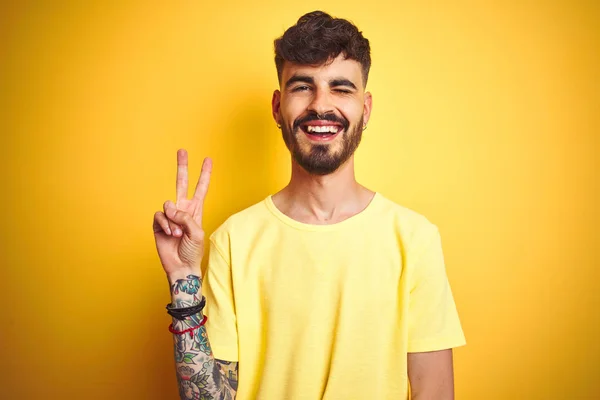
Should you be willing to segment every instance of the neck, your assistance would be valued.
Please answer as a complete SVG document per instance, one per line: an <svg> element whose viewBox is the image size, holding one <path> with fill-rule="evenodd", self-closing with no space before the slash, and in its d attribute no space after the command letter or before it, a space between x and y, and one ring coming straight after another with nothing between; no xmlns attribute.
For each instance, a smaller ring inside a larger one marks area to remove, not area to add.
<svg viewBox="0 0 600 400"><path fill-rule="evenodd" d="M309 223L335 223L347 218L363 210L371 200L373 193L358 183L355 178L354 171L354 155L348 161L332 174L321 176L312 175L307 172L292 159L292 174L289 184L273 197L274 204L285 214L299 221Z"/></svg>

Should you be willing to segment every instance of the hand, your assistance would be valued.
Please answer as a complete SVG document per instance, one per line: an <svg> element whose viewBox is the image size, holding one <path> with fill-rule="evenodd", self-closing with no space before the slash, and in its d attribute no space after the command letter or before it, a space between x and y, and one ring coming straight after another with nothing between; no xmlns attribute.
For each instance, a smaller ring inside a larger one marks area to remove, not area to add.
<svg viewBox="0 0 600 400"><path fill-rule="evenodd" d="M176 203L167 200L163 206L163 212L157 211L154 216L153 228L156 245L161 263L170 281L180 278L183 278L190 274L200 276L200 266L204 251L204 238L205 234L202 228L202 218L203 206L209 184L213 161L209 158L205 158L202 166L202 170L196 187L194 195L191 199L187 199L188 185L188 156L186 150L180 149L177 153L177 160L178 164L176 186Z"/></svg>

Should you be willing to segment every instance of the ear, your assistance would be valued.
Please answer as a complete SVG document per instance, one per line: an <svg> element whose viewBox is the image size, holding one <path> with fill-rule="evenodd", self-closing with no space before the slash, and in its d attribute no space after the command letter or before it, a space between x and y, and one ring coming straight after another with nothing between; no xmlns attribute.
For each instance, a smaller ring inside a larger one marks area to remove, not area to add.
<svg viewBox="0 0 600 400"><path fill-rule="evenodd" d="M277 125L281 125L280 111L280 107L281 93L278 89L273 92L272 101L272 114L275 121Z"/></svg>
<svg viewBox="0 0 600 400"><path fill-rule="evenodd" d="M363 123L367 125L370 118L372 107L372 96L370 92L366 92L364 96L363 117Z"/></svg>

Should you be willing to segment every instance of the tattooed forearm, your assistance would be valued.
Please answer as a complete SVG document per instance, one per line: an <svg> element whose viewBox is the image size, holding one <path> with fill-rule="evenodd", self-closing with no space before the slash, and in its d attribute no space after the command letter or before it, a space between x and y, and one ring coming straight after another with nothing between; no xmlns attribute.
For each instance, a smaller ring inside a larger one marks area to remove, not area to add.
<svg viewBox="0 0 600 400"><path fill-rule="evenodd" d="M238 362L215 360L209 342L205 327L203 326L194 330L191 334L173 335L176 369L180 395L181 399L203 400L207 399L231 400L235 399L237 388L237 380ZM172 303L173 307L187 307L198 304L202 297L200 293L201 281L197 275L189 275L184 279L180 279L174 282L171 286ZM173 318L173 327L179 331L198 326L204 317L200 314L189 316L183 321Z"/></svg>

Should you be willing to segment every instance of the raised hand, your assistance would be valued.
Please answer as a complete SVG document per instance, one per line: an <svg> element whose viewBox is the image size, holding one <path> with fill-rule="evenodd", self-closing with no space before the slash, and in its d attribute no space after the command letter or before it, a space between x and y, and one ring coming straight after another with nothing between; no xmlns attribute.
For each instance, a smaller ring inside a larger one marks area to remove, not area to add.
<svg viewBox="0 0 600 400"><path fill-rule="evenodd" d="M200 276L200 266L204 250L204 240L205 234L202 228L202 220L203 206L209 184L212 167L212 161L209 157L204 159L200 176L197 183L194 195L191 199L187 199L188 185L188 156L186 150L180 149L177 154L176 202L166 201L163 205L163 210L155 213L153 223L154 236L160 260L165 271L170 281L185 277L190 274Z"/></svg>

